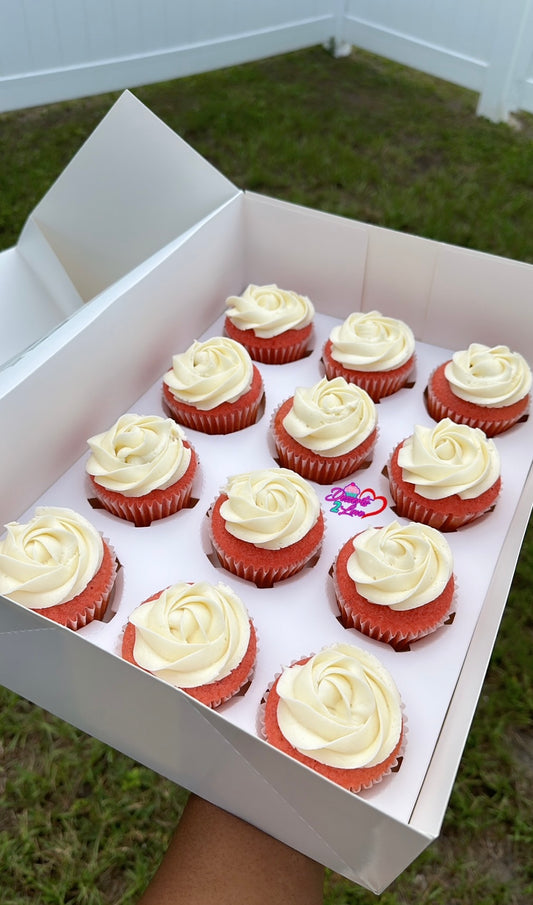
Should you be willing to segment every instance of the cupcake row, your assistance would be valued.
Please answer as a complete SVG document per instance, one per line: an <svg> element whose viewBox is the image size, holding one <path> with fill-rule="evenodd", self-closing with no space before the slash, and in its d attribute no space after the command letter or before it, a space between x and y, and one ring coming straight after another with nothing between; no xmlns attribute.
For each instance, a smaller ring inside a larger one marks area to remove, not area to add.
<svg viewBox="0 0 533 905"><path fill-rule="evenodd" d="M368 787L392 770L403 750L404 726L399 693L391 676L376 657L350 644L335 644L287 667L266 691L258 720L259 731L270 743L353 792ZM181 690L213 709L242 692L253 677L258 649L257 632L242 601L233 589L222 583L180 581L150 596L130 613L121 642L122 658ZM92 619L103 617L117 571L113 551L86 519L71 510L42 506L27 525L10 525L2 557L11 557L11 571L26 572L27 581L12 597L27 606L36 595L50 605L36 611L74 629ZM73 598L57 603L65 595Z"/></svg>
<svg viewBox="0 0 533 905"><path fill-rule="evenodd" d="M488 437L504 432L524 417L528 409L532 375L528 364L522 356L505 345L490 347L480 343L471 343L467 349L458 351L431 374L426 392L428 411L437 422L445 418L482 429ZM326 375L329 379L340 377L361 387L376 401L397 391L408 383L414 371L416 360L414 335L409 326L399 319L384 316L378 311L353 312L340 324L333 328L323 348L322 359ZM224 324L226 334L242 344L255 361L278 364L296 360L307 354L315 310L309 299L291 291L279 289L276 285L258 286L250 284L241 296L231 296L226 301L227 311Z"/></svg>
<svg viewBox="0 0 533 905"><path fill-rule="evenodd" d="M391 676L376 658L350 644L336 644L287 668L265 694L266 700L258 721L267 740L345 787L357 791L382 778L396 762L403 744L403 724L399 694ZM122 658L180 689L214 709L238 693L252 680L259 646L255 628L238 593L220 581L217 585L203 581L179 582L150 596L130 613L121 642ZM117 566L112 548L84 517L68 509L41 506L26 525L11 523L0 554L1 574L19 585L16 590L7 588L14 600L74 630L93 619L103 617L112 592ZM365 705L364 730L361 724L361 694ZM346 686L353 686L353 696L347 697ZM42 606L35 609L36 597Z"/></svg>
<svg viewBox="0 0 533 905"><path fill-rule="evenodd" d="M404 748L404 722L400 695L392 677L376 657L350 644L337 643L286 667L265 691L257 718L258 733L276 747L351 791L357 792L377 782L395 766ZM179 582L148 599L131 614L122 642L123 658L183 690L212 709L242 692L253 677L258 645L255 628L241 600L231 588L221 583L214 585L201 581L193 583Z"/></svg>

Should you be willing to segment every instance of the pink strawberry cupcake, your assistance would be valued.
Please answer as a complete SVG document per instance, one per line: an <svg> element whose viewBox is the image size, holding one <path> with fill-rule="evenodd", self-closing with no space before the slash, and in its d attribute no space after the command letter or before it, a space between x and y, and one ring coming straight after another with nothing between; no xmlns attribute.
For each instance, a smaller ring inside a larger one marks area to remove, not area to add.
<svg viewBox="0 0 533 905"><path fill-rule="evenodd" d="M221 565L230 572L264 589L299 572L319 554L324 533L324 520L317 494L309 483L296 473L284 468L272 468L237 475L230 478L210 512L210 534L212 544Z"/></svg>
<svg viewBox="0 0 533 905"><path fill-rule="evenodd" d="M0 593L27 608L75 631L96 619L102 619L106 612L116 577L117 565L113 550L96 529L82 516L70 509L57 507L40 507L26 524L14 522L6 525L7 535L0 542Z"/></svg>
<svg viewBox="0 0 533 905"><path fill-rule="evenodd" d="M487 438L481 429L455 423L449 419L444 419L432 428L416 425L413 434L397 446L388 465L389 483L397 514L413 521L420 521L442 531L455 530L480 517L494 506L501 490L500 457L493 440Z"/></svg>
<svg viewBox="0 0 533 905"><path fill-rule="evenodd" d="M264 394L263 380L245 348L240 343L226 337L215 337L202 342L196 341L184 352L173 356L172 367L163 377L163 405L173 418L187 428L210 434L228 434L253 425L258 419Z"/></svg>
<svg viewBox="0 0 533 905"><path fill-rule="evenodd" d="M250 284L240 296L231 296L226 300L227 312L225 323L225 331L228 336L242 344L254 360L266 364L282 364L300 359L306 355L313 330L314 306L308 298L293 291L281 289L274 284L262 286Z"/></svg>
<svg viewBox="0 0 533 905"><path fill-rule="evenodd" d="M188 506L198 466L196 453L186 439L182 429L171 419L158 416L143 416L131 413L121 416L110 429L89 439L88 444L92 452L86 464L93 492L102 505L115 516L132 522L139 527L149 526L153 521L166 517Z"/></svg>
<svg viewBox="0 0 533 905"><path fill-rule="evenodd" d="M241 691L251 679L256 660L257 640L255 629L240 598L228 587L221 583L214 585L204 581L192 582L180 582L152 596L132 612L125 630L122 645L123 658L182 690L207 706L215 708Z"/></svg>
<svg viewBox="0 0 533 905"><path fill-rule="evenodd" d="M310 388L297 388L293 396L282 404L274 415L272 429L280 464L295 471L305 478L323 484L331 484L355 471L370 461L378 436L376 408L370 396L358 386L348 383L341 377L329 381L326 377Z"/></svg>
<svg viewBox="0 0 533 905"><path fill-rule="evenodd" d="M436 421L448 418L455 422L479 428L489 437L495 436L509 429L524 417L528 411L532 378L530 367L520 354L512 351L505 345L490 347L474 342L465 350L454 353L453 358L438 367L430 377L427 389L427 405L429 413Z"/></svg>
<svg viewBox="0 0 533 905"><path fill-rule="evenodd" d="M424 524L413 522L403 525L396 521L385 527L371 527L352 538L343 545L334 564L333 581L342 623L346 628L353 628L376 640L388 643L396 649L405 648L412 642L434 631L443 624L450 614L453 606L455 585L452 552L446 539L439 531Z"/></svg>
<svg viewBox="0 0 533 905"><path fill-rule="evenodd" d="M364 389L376 403L384 397L395 393L407 384L415 368L415 340L411 329L401 320L384 316L378 311L352 313L342 324L333 328L323 350L323 360L326 376L330 379L340 376Z"/></svg>
<svg viewBox="0 0 533 905"><path fill-rule="evenodd" d="M358 792L378 782L397 766L402 755L405 731L399 692L390 674L375 656L348 644L335 644L310 657L301 660L284 670L269 690L261 717L262 732L269 743L295 759L348 790Z"/></svg>

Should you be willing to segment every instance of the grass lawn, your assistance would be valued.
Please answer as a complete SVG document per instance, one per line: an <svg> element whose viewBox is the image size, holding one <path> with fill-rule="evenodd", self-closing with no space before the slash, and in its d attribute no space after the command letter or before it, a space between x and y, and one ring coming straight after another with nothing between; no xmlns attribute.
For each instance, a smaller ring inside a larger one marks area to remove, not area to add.
<svg viewBox="0 0 533 905"><path fill-rule="evenodd" d="M134 90L138 97L240 187L384 226L533 263L533 118L521 115L518 130L475 117L476 96L466 91L361 52L336 61L319 47L265 61ZM178 819L187 793L164 779L5 690L0 690L0 779L4 796L0 820L0 905L133 905L145 886ZM499 636L440 837L380 898L385 905L416 902L446 905L524 905L533 900L532 825L533 735L532 649L533 527L530 523ZM13 245L29 212L118 96L107 95L0 115L0 249ZM328 871L325 893L325 905L370 905L376 897Z"/></svg>

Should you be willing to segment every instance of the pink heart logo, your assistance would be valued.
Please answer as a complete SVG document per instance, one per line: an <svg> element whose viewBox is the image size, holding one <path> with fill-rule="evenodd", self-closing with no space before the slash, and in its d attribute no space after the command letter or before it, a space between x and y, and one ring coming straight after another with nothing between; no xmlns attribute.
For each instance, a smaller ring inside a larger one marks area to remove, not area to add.
<svg viewBox="0 0 533 905"><path fill-rule="evenodd" d="M386 508L388 503L385 497L376 495L372 488L366 488L360 492L358 503L364 507L371 506L370 510L365 512L362 518L378 515ZM372 505L375 503L377 504L377 508Z"/></svg>

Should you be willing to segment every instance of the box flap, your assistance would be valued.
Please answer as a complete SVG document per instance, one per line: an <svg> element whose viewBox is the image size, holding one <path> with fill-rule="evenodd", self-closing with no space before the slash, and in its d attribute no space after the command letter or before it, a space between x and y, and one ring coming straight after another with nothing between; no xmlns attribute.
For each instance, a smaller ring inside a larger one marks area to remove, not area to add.
<svg viewBox="0 0 533 905"><path fill-rule="evenodd" d="M0 322L2 326L0 333L0 367L16 358L21 352L40 340L64 320L65 314L56 298L50 294L20 253L19 249L15 246L0 253Z"/></svg>
<svg viewBox="0 0 533 905"><path fill-rule="evenodd" d="M232 184L130 93L125 91L31 214L30 221L36 224L66 271L82 300L86 302L239 192ZM34 251L27 223L19 240L19 248L32 268L41 273L41 261Z"/></svg>
<svg viewBox="0 0 533 905"><path fill-rule="evenodd" d="M2 294L2 321L6 326L0 347L0 368L46 336L90 300L150 259L156 253L170 244L178 241L220 207L240 194L238 189L129 92L124 92L29 216L16 246L0 256L0 281L5 290Z"/></svg>

